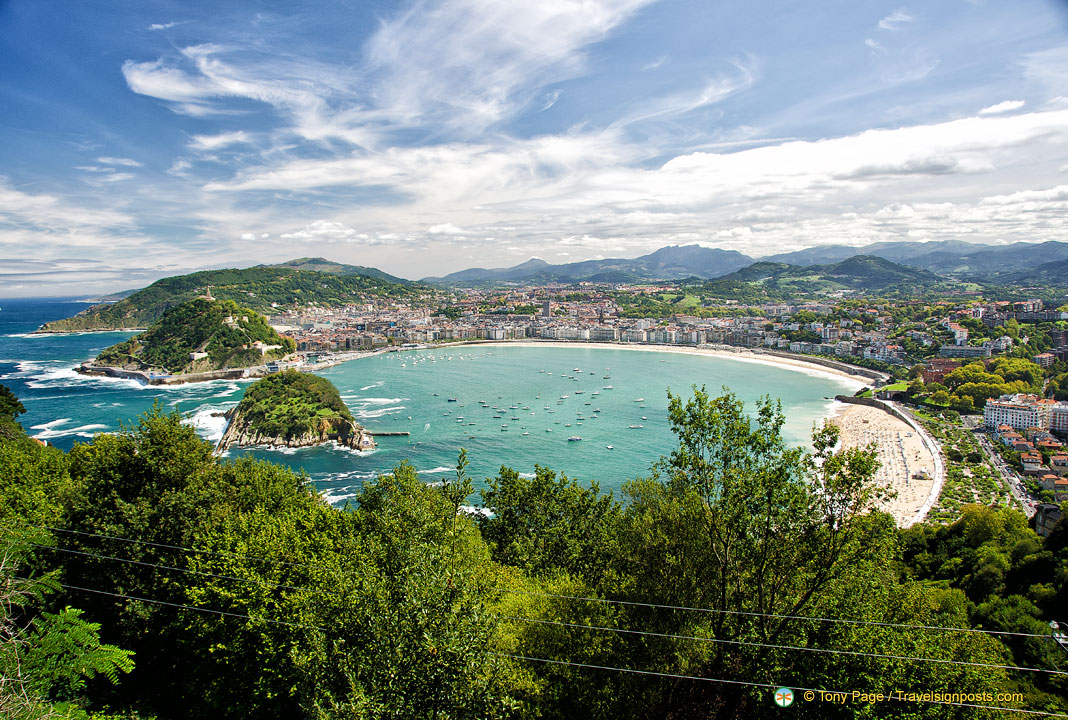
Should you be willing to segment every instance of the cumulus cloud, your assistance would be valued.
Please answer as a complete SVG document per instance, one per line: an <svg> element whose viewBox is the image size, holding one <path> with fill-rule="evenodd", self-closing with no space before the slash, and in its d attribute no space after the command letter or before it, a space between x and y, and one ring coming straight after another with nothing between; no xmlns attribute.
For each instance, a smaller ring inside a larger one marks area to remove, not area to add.
<svg viewBox="0 0 1068 720"><path fill-rule="evenodd" d="M308 242L343 243L351 243L369 245L374 245L391 243L397 239L396 235L385 233L377 233L373 234L360 232L338 221L319 220L309 224L300 230L281 234L280 238L287 240L298 240Z"/></svg>

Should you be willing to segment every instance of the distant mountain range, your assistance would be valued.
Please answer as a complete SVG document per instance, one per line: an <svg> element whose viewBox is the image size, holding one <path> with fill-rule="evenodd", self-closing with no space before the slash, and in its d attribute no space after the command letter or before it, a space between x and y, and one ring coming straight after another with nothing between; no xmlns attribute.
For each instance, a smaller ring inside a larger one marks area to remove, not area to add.
<svg viewBox="0 0 1068 720"><path fill-rule="evenodd" d="M936 242L888 242L865 246L827 245L755 259L738 252L698 246L667 246L647 255L632 259L603 259L555 265L536 258L509 268L474 268L460 271L441 277L424 277L423 282L447 286L488 285L497 283L600 282L637 282L694 278L711 279L724 276L755 263L782 263L795 266L832 265L856 256L878 257L902 265L945 276L982 282L1023 284L1053 281L1060 285L1067 281L1052 268L1038 272L1038 266L1056 261L1068 261L1068 243L1052 241L1039 244L1019 243L1003 246L994 246L956 241Z"/></svg>
<svg viewBox="0 0 1068 720"><path fill-rule="evenodd" d="M1051 278L1047 270L1032 277L1040 265L1058 261L1068 261L1068 243L1051 241L1038 244L1021 242L1003 246L994 246L951 241L926 243L904 242L881 243L865 246L832 245L815 247L794 252L764 257L762 261L781 262L804 266L837 262L858 254L877 256L905 265L944 275L993 283L1010 282L1015 284L1037 282L1039 278ZM1066 281L1062 274L1056 284L1062 284Z"/></svg>
<svg viewBox="0 0 1068 720"><path fill-rule="evenodd" d="M932 290L954 283L925 270L908 267L883 258L865 255L857 255L836 263L803 266L774 262L757 262L742 269L691 288L694 292L706 298L730 299L747 302L777 301L795 297L844 290L862 290L899 293L910 295L918 291Z"/></svg>
<svg viewBox="0 0 1068 720"><path fill-rule="evenodd" d="M740 252L690 245L664 247L650 254L632 259L611 259L593 260L556 265L535 258L514 267L489 269L477 268L460 271L441 277L424 278L422 282L443 285L489 284L503 282L527 283L574 282L584 281L614 283L637 282L652 280L674 280L690 278L714 278L752 264L754 260Z"/></svg>

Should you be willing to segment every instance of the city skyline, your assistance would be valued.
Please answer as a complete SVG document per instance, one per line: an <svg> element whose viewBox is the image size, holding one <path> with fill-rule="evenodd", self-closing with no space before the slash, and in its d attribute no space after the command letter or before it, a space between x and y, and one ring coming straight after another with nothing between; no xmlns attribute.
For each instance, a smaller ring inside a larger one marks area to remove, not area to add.
<svg viewBox="0 0 1068 720"><path fill-rule="evenodd" d="M757 10L731 3L548 0L529 7L487 0L293 6L281 3L102 3L91 7L19 0L0 4L0 96L7 111L0 125L0 280L6 296L115 291L191 270L322 256L414 279L474 267L508 267L535 256L552 263L643 255L665 245L700 244L760 256L816 245L947 239L994 243L1064 240L1068 200L1068 22L1061 3L1032 0L1010 6L965 0L932 6L916 3L772 2Z"/></svg>

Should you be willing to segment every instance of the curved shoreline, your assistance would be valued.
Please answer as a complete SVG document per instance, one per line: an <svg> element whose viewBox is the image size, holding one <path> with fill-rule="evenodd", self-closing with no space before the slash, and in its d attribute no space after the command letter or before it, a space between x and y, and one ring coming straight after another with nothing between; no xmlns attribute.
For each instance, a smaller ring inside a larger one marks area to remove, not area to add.
<svg viewBox="0 0 1068 720"><path fill-rule="evenodd" d="M444 350L455 347L483 346L492 347L550 347L576 349L606 349L698 355L722 358L789 369L812 375L818 375L851 382L853 391L875 384L872 379L862 374L850 372L810 360L807 356L787 357L738 348L699 346L656 345L606 342L574 342L547 340L472 340L405 348L385 348L363 352L336 353L332 359L318 364L310 369L321 369L353 360L393 352L432 350ZM868 369L858 367L859 371Z"/></svg>

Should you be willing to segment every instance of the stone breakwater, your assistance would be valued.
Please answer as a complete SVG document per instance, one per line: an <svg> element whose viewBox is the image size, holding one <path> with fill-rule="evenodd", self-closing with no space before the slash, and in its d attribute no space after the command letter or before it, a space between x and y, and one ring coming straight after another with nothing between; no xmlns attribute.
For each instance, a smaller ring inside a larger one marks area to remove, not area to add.
<svg viewBox="0 0 1068 720"><path fill-rule="evenodd" d="M251 428L246 419L238 414L236 408L226 413L228 425L216 448L216 453L222 453L230 447L279 447L296 448L317 446L329 442L335 442L339 445L362 452L374 449L376 445L372 433L363 427L341 419L323 422L316 428L306 433L287 437L276 435L265 434Z"/></svg>
<svg viewBox="0 0 1068 720"><path fill-rule="evenodd" d="M146 385L170 385L228 379L238 379L263 376L266 372L264 367L234 368L197 373L175 374L158 374L137 370L96 365L90 362L86 362L74 368L77 373L90 376L98 376L131 379Z"/></svg>

